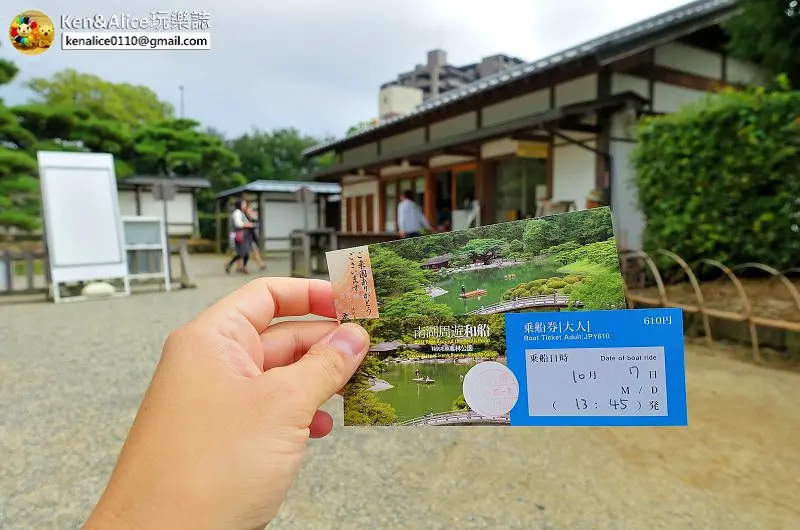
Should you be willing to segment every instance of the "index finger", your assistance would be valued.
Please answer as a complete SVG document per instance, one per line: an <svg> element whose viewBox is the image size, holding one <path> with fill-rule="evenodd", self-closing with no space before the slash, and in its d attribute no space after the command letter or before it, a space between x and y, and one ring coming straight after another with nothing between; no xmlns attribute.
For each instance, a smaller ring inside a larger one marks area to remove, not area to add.
<svg viewBox="0 0 800 530"><path fill-rule="evenodd" d="M205 311L204 316L217 321L226 320L232 317L244 317L259 334L264 332L274 318L306 315L311 314L323 317L336 318L332 288L330 282L323 280L295 278L259 278L249 282L243 287L224 297Z"/></svg>

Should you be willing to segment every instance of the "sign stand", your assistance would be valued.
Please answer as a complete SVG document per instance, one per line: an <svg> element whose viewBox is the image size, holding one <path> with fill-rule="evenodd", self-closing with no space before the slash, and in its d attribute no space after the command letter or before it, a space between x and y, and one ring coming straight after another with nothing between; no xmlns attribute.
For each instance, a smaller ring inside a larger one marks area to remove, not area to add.
<svg viewBox="0 0 800 530"><path fill-rule="evenodd" d="M158 217L147 217L133 216L123 218L123 222L125 237L125 250L129 257L129 276L130 280L155 279L163 279L165 292L171 291L171 275L169 267L170 255L162 218ZM160 262L156 267L150 257L155 252L159 253Z"/></svg>
<svg viewBox="0 0 800 530"><path fill-rule="evenodd" d="M42 196L44 234L54 301L83 300L84 296L62 298L61 288L63 284L122 278L124 285L124 295L131 295L127 259L124 246L113 155L104 153L45 152L40 150L37 155Z"/></svg>

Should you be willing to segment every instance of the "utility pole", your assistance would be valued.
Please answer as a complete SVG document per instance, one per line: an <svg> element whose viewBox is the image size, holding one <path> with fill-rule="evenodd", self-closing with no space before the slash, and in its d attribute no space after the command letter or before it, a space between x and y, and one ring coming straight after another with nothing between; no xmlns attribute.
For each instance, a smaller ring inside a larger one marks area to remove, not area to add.
<svg viewBox="0 0 800 530"><path fill-rule="evenodd" d="M180 118L185 118L185 104L184 91L184 87L185 86L181 85L179 86L180 92Z"/></svg>

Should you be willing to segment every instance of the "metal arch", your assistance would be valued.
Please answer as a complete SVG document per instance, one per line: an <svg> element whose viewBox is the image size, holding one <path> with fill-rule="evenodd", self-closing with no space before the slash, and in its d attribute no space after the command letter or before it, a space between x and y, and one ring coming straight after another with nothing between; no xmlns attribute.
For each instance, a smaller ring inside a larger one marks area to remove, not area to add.
<svg viewBox="0 0 800 530"><path fill-rule="evenodd" d="M762 361L756 327L753 321L753 315L752 306L740 280L729 268L719 261L712 259L699 259L693 265L701 264L705 264L713 266L723 272L732 282L745 306L746 314L753 352L754 360L758 362Z"/></svg>
<svg viewBox="0 0 800 530"><path fill-rule="evenodd" d="M770 274L779 280L788 290L800 311L800 293L794 285L783 273L772 267L759 263L753 262L749 262L735 266L731 270L734 272L740 270L745 270L751 268L759 269ZM800 268L796 270L800 273ZM786 272L791 272L791 268L790 270Z"/></svg>
<svg viewBox="0 0 800 530"><path fill-rule="evenodd" d="M659 298L662 305L666 306L668 302L668 299L664 283L660 273L652 258L646 253L640 250L634 250L633 253L637 256L644 260L653 275L659 294Z"/></svg>
<svg viewBox="0 0 800 530"><path fill-rule="evenodd" d="M673 252L664 249L660 249L655 252L656 253L670 258L682 268L686 274L691 284L697 299L703 324L706 339L709 345L713 345L713 341L709 318L705 311L705 303L701 288L695 274L685 260Z"/></svg>

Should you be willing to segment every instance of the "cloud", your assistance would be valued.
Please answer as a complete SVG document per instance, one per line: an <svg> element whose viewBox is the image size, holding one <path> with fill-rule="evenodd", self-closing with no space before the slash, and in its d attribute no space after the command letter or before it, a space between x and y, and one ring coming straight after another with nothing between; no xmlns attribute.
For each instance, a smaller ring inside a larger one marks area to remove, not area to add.
<svg viewBox="0 0 800 530"><path fill-rule="evenodd" d="M187 115L234 136L255 127L263 129L294 126L309 134L341 134L353 123L375 116L377 108L377 93L379 85L425 61L428 49L444 48L453 64L472 63L487 55L504 52L530 61L684 3L680 0L665 0L655 3L608 0L593 3L580 0L493 0L383 0L375 3L362 0L297 0L285 2L254 2L250 0L196 0L190 3L176 0L143 0L137 3L103 0L70 0L68 12L63 10L64 0L39 0L36 6L54 19L67 14L81 17L117 14L148 16L151 11L205 10L211 14L212 51L65 51L57 48L36 57L21 56L5 43L0 48L0 56L15 60L23 71L13 86L2 89L1 95L12 104L29 98L22 84L32 77L45 77L67 67L115 81L146 85L179 108L179 85L185 86L185 106ZM4 6L8 17L31 6L15 0Z"/></svg>

